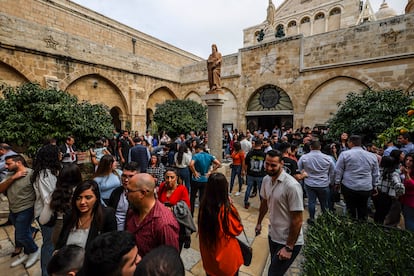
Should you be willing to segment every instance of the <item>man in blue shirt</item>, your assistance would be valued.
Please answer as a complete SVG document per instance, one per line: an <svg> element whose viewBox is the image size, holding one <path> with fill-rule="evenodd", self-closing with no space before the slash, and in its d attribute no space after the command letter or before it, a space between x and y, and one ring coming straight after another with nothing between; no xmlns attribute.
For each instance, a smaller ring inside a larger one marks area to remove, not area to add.
<svg viewBox="0 0 414 276"><path fill-rule="evenodd" d="M199 201L201 201L204 193L205 186L208 180L208 176L215 170L220 167L221 163L215 157L204 151L204 145L199 143L196 147L196 154L192 156L192 160L189 166L192 173L191 187L190 192L190 196L191 212L193 217L194 212L194 208L197 191L199 194Z"/></svg>
<svg viewBox="0 0 414 276"><path fill-rule="evenodd" d="M338 189L341 184L341 191L344 197L347 210L352 217L361 220L366 220L368 216L368 209L367 205L369 196L378 194L376 186L379 175L379 168L378 161L375 155L365 150L361 146L361 137L353 134L348 141L348 145L350 149L341 153L336 164L335 175L335 188Z"/></svg>

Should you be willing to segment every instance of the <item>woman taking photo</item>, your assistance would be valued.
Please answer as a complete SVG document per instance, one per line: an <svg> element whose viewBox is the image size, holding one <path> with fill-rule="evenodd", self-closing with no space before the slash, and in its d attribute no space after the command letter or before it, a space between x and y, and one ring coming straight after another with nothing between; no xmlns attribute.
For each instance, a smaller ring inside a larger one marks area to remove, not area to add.
<svg viewBox="0 0 414 276"><path fill-rule="evenodd" d="M183 181L188 192L190 192L191 180L191 176L189 167L188 167L192 159L192 155L187 146L183 143L184 144L180 144L177 154L176 152L174 157L175 161L175 164L178 169L178 175Z"/></svg>
<svg viewBox="0 0 414 276"><path fill-rule="evenodd" d="M243 259L240 247L236 238L243 230L239 215L236 209L229 200L228 193L228 182L223 174L219 173L213 173L209 178L205 190L205 196L201 200L198 222L200 249L203 265L207 275L212 275L229 276L238 275L238 270L243 263Z"/></svg>
<svg viewBox="0 0 414 276"><path fill-rule="evenodd" d="M112 155L104 155L100 161L96 171L94 175L94 181L98 184L100 193L102 198L102 203L107 206L111 194L113 190L121 185L121 177L120 179L121 172L118 172L117 167L117 163L115 159Z"/></svg>
<svg viewBox="0 0 414 276"><path fill-rule="evenodd" d="M59 158L60 153L59 148L55 145L49 144L42 147L37 154L34 165L34 171L31 179L36 194L36 198L34 212L34 217L39 220L39 218L43 212L48 212L51 196L56 187L57 176L61 167L61 164ZM41 250L41 265L42 275L47 275L47 265L51 259L54 247L51 239L54 225L54 221L48 222L44 224L40 223L40 226L42 234L43 242Z"/></svg>
<svg viewBox="0 0 414 276"><path fill-rule="evenodd" d="M175 168L167 168L165 174L165 180L160 186L158 192L158 200L166 206L172 208L175 206L181 201L185 202L187 206L189 218L192 221L191 213L189 212L190 208L190 204L189 195L187 190L185 186L177 183L178 177L177 172ZM187 236L185 229L181 224L178 218L177 219L180 224L179 241L179 247L180 252L185 242L191 240L191 232ZM194 228L193 232L197 231Z"/></svg>
<svg viewBox="0 0 414 276"><path fill-rule="evenodd" d="M96 182L92 180L87 180L76 187L72 198L71 215L66 216L60 236L56 246L56 250L66 245L74 244L86 249L92 240L100 234L117 230L117 225L114 210L111 208L107 208L102 205L98 186Z"/></svg>
<svg viewBox="0 0 414 276"><path fill-rule="evenodd" d="M48 217L47 215L43 216L41 215L39 219L40 223L46 223L50 220L50 216L54 213L56 217L56 220L51 239L55 247L63 226L63 220L66 215L70 212L71 208L71 202L74 189L82 182L82 178L80 168L75 164L69 164L64 166L59 173L56 184L56 188L52 194L50 205L50 214Z"/></svg>

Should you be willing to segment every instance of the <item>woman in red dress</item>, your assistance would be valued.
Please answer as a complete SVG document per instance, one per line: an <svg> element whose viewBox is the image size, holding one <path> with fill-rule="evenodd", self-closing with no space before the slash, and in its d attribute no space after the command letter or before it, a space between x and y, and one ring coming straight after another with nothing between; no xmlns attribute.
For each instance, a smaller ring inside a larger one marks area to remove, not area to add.
<svg viewBox="0 0 414 276"><path fill-rule="evenodd" d="M177 216L174 206L178 205L176 208L188 207L186 212L185 212L187 220L190 220L190 224L194 224L193 221L190 210L190 202L188 192L186 186L178 183L178 174L176 168L167 168L164 177L165 181L161 183L158 192L158 200L166 206L171 208L180 225L179 244L180 252L183 247L188 248L191 242L191 232L196 231L195 227L190 233L186 233L185 227ZM177 204L181 201L186 203L184 205Z"/></svg>

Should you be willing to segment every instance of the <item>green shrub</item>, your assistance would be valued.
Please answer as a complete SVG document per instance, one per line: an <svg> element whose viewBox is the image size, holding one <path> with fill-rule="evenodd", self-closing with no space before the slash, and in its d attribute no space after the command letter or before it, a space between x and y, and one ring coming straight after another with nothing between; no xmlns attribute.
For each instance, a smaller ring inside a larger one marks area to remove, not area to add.
<svg viewBox="0 0 414 276"><path fill-rule="evenodd" d="M303 248L305 259L303 270L304 275L414 275L414 233L394 228L385 227L377 224L366 222L357 222L347 217L335 215L331 213L327 213L318 217L315 224L308 227L306 235L305 244Z"/></svg>

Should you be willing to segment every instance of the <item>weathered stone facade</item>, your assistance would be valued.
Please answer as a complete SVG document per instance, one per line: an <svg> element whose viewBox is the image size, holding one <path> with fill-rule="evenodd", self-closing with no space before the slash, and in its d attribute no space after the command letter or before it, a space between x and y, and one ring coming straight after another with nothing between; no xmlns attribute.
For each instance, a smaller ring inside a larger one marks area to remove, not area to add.
<svg viewBox="0 0 414 276"><path fill-rule="evenodd" d="M400 89L408 93L414 92L414 13L356 25L359 18L358 1L352 0L323 1L319 0L292 0L285 2L269 16L263 23L244 30L244 47L234 54L223 57L222 84L227 100L223 107L223 122L239 129L263 127L271 128L276 124L290 124L295 127L323 124L337 109L337 102L344 100L349 92L367 88L380 89ZM45 86L55 86L77 96L81 99L104 103L112 109L111 114L120 121L118 127L125 127L129 121L133 130L144 131L151 119L156 103L175 98L189 98L201 102L201 97L208 89L206 61L198 57L69 1L59 0L18 0L12 1L2 0L0 11L0 81L15 85L27 81L38 82ZM276 38L277 28L281 24L286 35ZM265 29L263 40L258 41L258 31Z"/></svg>

